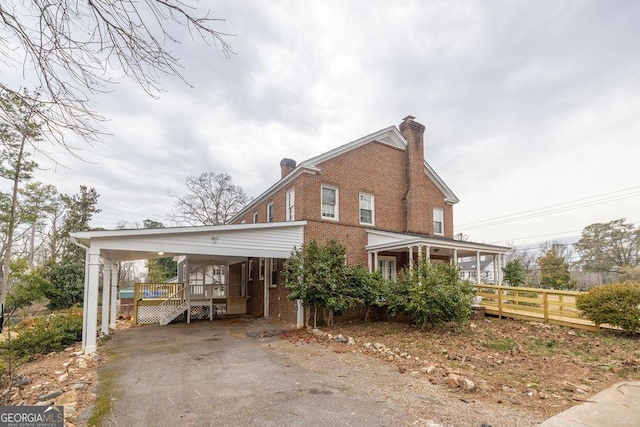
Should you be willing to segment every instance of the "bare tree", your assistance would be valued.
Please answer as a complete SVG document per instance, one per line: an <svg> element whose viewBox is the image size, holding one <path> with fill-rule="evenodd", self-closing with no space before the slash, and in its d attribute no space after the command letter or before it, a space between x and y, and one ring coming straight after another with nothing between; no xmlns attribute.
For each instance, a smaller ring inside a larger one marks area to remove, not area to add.
<svg viewBox="0 0 640 427"><path fill-rule="evenodd" d="M227 174L216 174L212 172L206 172L198 176L188 176L186 180L188 191L185 195L180 196L169 193L170 197L174 198L176 211L168 215L169 220L177 224L202 225L214 225L225 224L246 205L248 199L242 188L233 184L231 176Z"/></svg>
<svg viewBox="0 0 640 427"><path fill-rule="evenodd" d="M220 19L198 14L194 0L31 0L3 0L0 4L0 60L7 66L20 70L26 81L38 81L42 88L43 96L38 100L45 107L34 112L36 120L44 123L43 134L72 152L76 149L65 142L65 132L72 131L89 142L97 140L103 132L101 122L105 119L94 110L91 96L108 91L123 73L138 83L150 96L156 96L161 89L160 76L175 76L183 80L178 59L169 49L180 42L171 32L177 24L188 29L192 37L201 39L210 45L220 45L226 55L233 53L226 40L229 35L212 28ZM35 105L35 99L19 87L0 80L0 93L22 98L25 105ZM0 109L0 121L6 112Z"/></svg>

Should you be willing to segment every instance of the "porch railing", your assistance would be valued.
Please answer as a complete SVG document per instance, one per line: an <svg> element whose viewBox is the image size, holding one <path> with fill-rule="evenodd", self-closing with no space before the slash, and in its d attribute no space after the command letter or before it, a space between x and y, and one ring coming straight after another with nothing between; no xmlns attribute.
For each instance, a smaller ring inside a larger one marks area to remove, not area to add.
<svg viewBox="0 0 640 427"><path fill-rule="evenodd" d="M160 303L160 317L161 315L160 323L163 324L163 320L168 318L182 306L185 302L185 284L177 284L177 291L166 299Z"/></svg>
<svg viewBox="0 0 640 427"><path fill-rule="evenodd" d="M184 287L184 283L136 283L134 287L134 300L136 301L142 299L166 299L177 292L180 287Z"/></svg>
<svg viewBox="0 0 640 427"><path fill-rule="evenodd" d="M601 327L586 319L579 316L576 306L576 297L582 292L559 290L504 286L486 284L474 284L473 287L477 289L476 294L482 297L481 305L485 307L486 313L511 318L568 326L582 329L597 330Z"/></svg>

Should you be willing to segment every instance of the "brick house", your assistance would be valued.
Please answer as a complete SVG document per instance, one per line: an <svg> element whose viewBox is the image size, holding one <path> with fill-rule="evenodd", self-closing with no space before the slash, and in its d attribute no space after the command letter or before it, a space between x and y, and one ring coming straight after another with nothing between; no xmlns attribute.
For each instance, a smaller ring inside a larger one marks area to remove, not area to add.
<svg viewBox="0 0 640 427"><path fill-rule="evenodd" d="M72 238L86 250L85 303L83 330L83 350L90 354L96 350L99 287L103 283L101 330L105 335L116 325L117 262L173 256L178 260L177 283L136 285L134 316L138 322L166 324L179 318L196 319L217 314L247 314L276 318L303 326L302 302L289 300L279 271L293 249L313 240L323 243L330 239L338 239L347 247L347 262L381 270L386 278L393 279L401 268L412 265L421 256L433 263L444 262L456 263L461 257L492 258L497 284L501 283L500 268L508 248L453 239L453 207L459 200L424 158L424 126L408 116L397 126L388 127L297 164L294 160L286 158L280 162L281 179L245 207L228 225L155 229L105 230L73 233Z"/></svg>
<svg viewBox="0 0 640 427"><path fill-rule="evenodd" d="M506 248L453 240L453 205L460 201L424 158L424 126L408 115L398 127L391 126L297 164L293 159L284 158L280 163L281 179L249 204L231 220L232 224L304 221L304 242L316 241L323 243L330 239L337 239L347 246L347 259L350 264L363 264L380 269L386 278L393 279L399 269L414 262L420 253L425 253L432 262L456 262L459 257L483 254L498 257L505 252ZM294 320L296 306L286 299L287 291L282 284L279 273L284 259L250 259L247 310L251 313ZM231 274L238 274L237 267L231 270Z"/></svg>

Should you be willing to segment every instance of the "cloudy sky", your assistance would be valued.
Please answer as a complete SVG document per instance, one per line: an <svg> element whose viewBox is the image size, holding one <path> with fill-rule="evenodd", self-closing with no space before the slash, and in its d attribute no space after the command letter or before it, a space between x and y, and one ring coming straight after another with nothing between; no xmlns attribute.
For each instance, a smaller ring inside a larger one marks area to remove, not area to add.
<svg viewBox="0 0 640 427"><path fill-rule="evenodd" d="M227 39L236 54L225 58L220 48L193 41L185 29L177 33L182 45L171 48L182 62L188 86L177 79L163 79L165 91L157 101L125 79L109 94L95 98L98 111L110 119L106 126L111 135L94 147L83 146L84 163L64 155L57 159L66 166L40 171L38 180L55 184L61 193L76 193L81 183L98 190L100 212L91 225L113 228L118 221L139 222L147 218L167 223L167 213L174 209L166 191L182 193L186 176L208 171L228 173L250 195L256 196L280 178L279 161L285 156L301 161L390 125L396 125L409 114L426 126L425 158L462 201L454 207L455 229L480 242L502 244L510 242L520 246L578 235L586 225L621 218L640 223L640 25L640 2L619 1L455 1L228 1L200 0L199 9L226 20L215 28L235 35ZM521 211L527 219L505 222Z"/></svg>

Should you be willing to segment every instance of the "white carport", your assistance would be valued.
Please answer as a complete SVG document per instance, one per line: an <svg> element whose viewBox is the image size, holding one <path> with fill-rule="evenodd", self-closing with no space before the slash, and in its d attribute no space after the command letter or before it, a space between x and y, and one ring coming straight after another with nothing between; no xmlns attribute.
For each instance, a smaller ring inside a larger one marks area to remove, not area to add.
<svg viewBox="0 0 640 427"><path fill-rule="evenodd" d="M102 318L101 331L105 334L109 334L109 327L115 328L116 310L117 262L176 256L207 258L231 264L244 261L251 257L288 259L294 247L303 246L305 220L292 222L248 224L150 229L89 231L72 233L71 236L77 244L86 250L84 297L83 339L82 344L83 351L88 354L96 351L98 331L98 305L100 274L103 279Z"/></svg>

